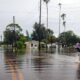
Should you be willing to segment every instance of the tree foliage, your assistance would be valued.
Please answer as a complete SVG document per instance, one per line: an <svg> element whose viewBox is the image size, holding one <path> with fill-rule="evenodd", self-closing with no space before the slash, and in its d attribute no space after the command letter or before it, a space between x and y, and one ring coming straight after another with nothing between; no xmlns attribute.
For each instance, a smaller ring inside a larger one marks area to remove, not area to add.
<svg viewBox="0 0 80 80"><path fill-rule="evenodd" d="M22 31L21 25L20 27L19 24L14 24L12 23L8 25L7 24L6 29L7 29L11 31L16 30L14 31L18 32Z"/></svg>
<svg viewBox="0 0 80 80"><path fill-rule="evenodd" d="M19 44L23 43L21 44L23 45L25 41L24 37L25 39L24 34L23 36L21 32L22 30L21 26L17 25L19 24L14 24L12 23L6 26L6 30L4 32L4 40L5 44L14 46L15 47L19 46L17 44L21 43ZM18 41L19 41L19 42L18 43Z"/></svg>
<svg viewBox="0 0 80 80"><path fill-rule="evenodd" d="M14 43L13 39L14 41L13 37L14 38L13 32L12 32L9 30L5 30L4 33L4 40L5 44L12 44L13 41Z"/></svg>
<svg viewBox="0 0 80 80"><path fill-rule="evenodd" d="M25 44L26 38L22 33L21 35L20 33L19 38L16 42L16 47L19 49L21 49L25 47L24 42Z"/></svg>
<svg viewBox="0 0 80 80"><path fill-rule="evenodd" d="M46 28L42 23L40 27L38 23L35 23L33 28L34 28L32 35L32 40L40 41L39 40L39 38L41 42L42 41L46 43L47 40L47 43L51 43L54 42L55 37L53 35L53 31L50 29L46 29Z"/></svg>
<svg viewBox="0 0 80 80"><path fill-rule="evenodd" d="M73 33L73 31L66 31L68 32L64 32L60 34L59 39L61 44L64 45L64 44L68 46L74 45L74 44L80 40L80 38Z"/></svg>
<svg viewBox="0 0 80 80"><path fill-rule="evenodd" d="M41 41L46 38L47 35L45 34L47 33L46 29L42 23L40 27L38 23L35 23L33 27L34 29L32 35L32 40L40 41L39 40Z"/></svg>
<svg viewBox="0 0 80 80"><path fill-rule="evenodd" d="M43 0L46 4L51 0Z"/></svg>

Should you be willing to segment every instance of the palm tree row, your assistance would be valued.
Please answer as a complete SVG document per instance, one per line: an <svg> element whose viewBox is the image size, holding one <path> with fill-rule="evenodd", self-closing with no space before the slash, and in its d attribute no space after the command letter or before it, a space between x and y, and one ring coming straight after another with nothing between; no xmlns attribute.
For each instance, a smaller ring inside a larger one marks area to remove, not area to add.
<svg viewBox="0 0 80 80"><path fill-rule="evenodd" d="M48 27L48 4L49 0L43 0L45 2L46 3L47 15L46 22L47 20L46 24L47 22L47 29ZM40 10L39 23L40 27L41 25L41 7L42 9L41 4L41 0L40 1ZM40 50L40 39L39 41L39 52ZM47 45L47 40L46 41L46 47ZM46 38L47 39L47 35Z"/></svg>

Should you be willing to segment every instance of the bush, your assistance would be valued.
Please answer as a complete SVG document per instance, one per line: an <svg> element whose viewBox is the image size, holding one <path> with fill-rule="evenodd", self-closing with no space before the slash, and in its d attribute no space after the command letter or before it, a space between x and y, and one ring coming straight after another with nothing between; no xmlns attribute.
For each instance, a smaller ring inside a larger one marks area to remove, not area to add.
<svg viewBox="0 0 80 80"><path fill-rule="evenodd" d="M16 42L16 46L19 50L20 49L24 48L24 43L22 41L18 41Z"/></svg>

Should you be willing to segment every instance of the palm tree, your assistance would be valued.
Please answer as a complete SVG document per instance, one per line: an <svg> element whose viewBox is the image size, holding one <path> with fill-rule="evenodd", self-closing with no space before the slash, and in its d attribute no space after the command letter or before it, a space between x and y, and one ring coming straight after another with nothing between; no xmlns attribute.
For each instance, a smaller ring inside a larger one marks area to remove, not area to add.
<svg viewBox="0 0 80 80"><path fill-rule="evenodd" d="M65 20L66 14L64 12L61 16L63 21L64 31L65 32L66 21Z"/></svg>
<svg viewBox="0 0 80 80"><path fill-rule="evenodd" d="M47 23L47 30L48 28L48 2L51 0L42 0L46 3L47 14L47 18L46 21L47 19L46 25ZM47 51L47 37L49 36L46 36L46 53Z"/></svg>
<svg viewBox="0 0 80 80"><path fill-rule="evenodd" d="M42 6L42 0L40 0L40 9L39 20L39 30L41 26L41 18ZM39 36L39 56L40 54L40 48L41 50L40 45L40 33Z"/></svg>
<svg viewBox="0 0 80 80"><path fill-rule="evenodd" d="M66 21L63 21L63 25L65 29L66 23Z"/></svg>
<svg viewBox="0 0 80 80"><path fill-rule="evenodd" d="M66 21L65 20L66 14L64 12L61 16L63 21L64 31L65 32Z"/></svg>
<svg viewBox="0 0 80 80"><path fill-rule="evenodd" d="M61 10L62 4L59 2L58 6L59 4L59 34L60 36L60 32L61 22ZM59 37L58 46L58 52L60 52L60 39Z"/></svg>
<svg viewBox="0 0 80 80"><path fill-rule="evenodd" d="M62 4L61 3L57 4L59 5L59 36L60 34L60 30L61 18L61 8Z"/></svg>
<svg viewBox="0 0 80 80"><path fill-rule="evenodd" d="M66 44L65 33L65 29L66 23L65 19L66 15L64 12L61 16L63 21L64 31L64 46Z"/></svg>
<svg viewBox="0 0 80 80"><path fill-rule="evenodd" d="M48 3L50 1L48 0L44 0L44 2Z"/></svg>
<svg viewBox="0 0 80 80"><path fill-rule="evenodd" d="M63 20L65 20L66 14L64 12L61 16Z"/></svg>
<svg viewBox="0 0 80 80"><path fill-rule="evenodd" d="M46 3L47 15L47 29L48 27L48 2L51 0L42 0Z"/></svg>

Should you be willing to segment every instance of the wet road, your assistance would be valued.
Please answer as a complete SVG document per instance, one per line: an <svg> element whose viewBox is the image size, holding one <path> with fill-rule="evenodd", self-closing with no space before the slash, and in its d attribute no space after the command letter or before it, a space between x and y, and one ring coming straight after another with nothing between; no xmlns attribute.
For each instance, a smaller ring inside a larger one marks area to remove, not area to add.
<svg viewBox="0 0 80 80"><path fill-rule="evenodd" d="M59 53L49 54L47 55L43 53L39 56L38 56L37 52L33 51L30 51L30 50L26 52L22 53L14 53L10 51L6 51L0 50L0 80L80 80L80 65L77 61L78 58L76 53L69 53L72 55L64 54L57 54Z"/></svg>

